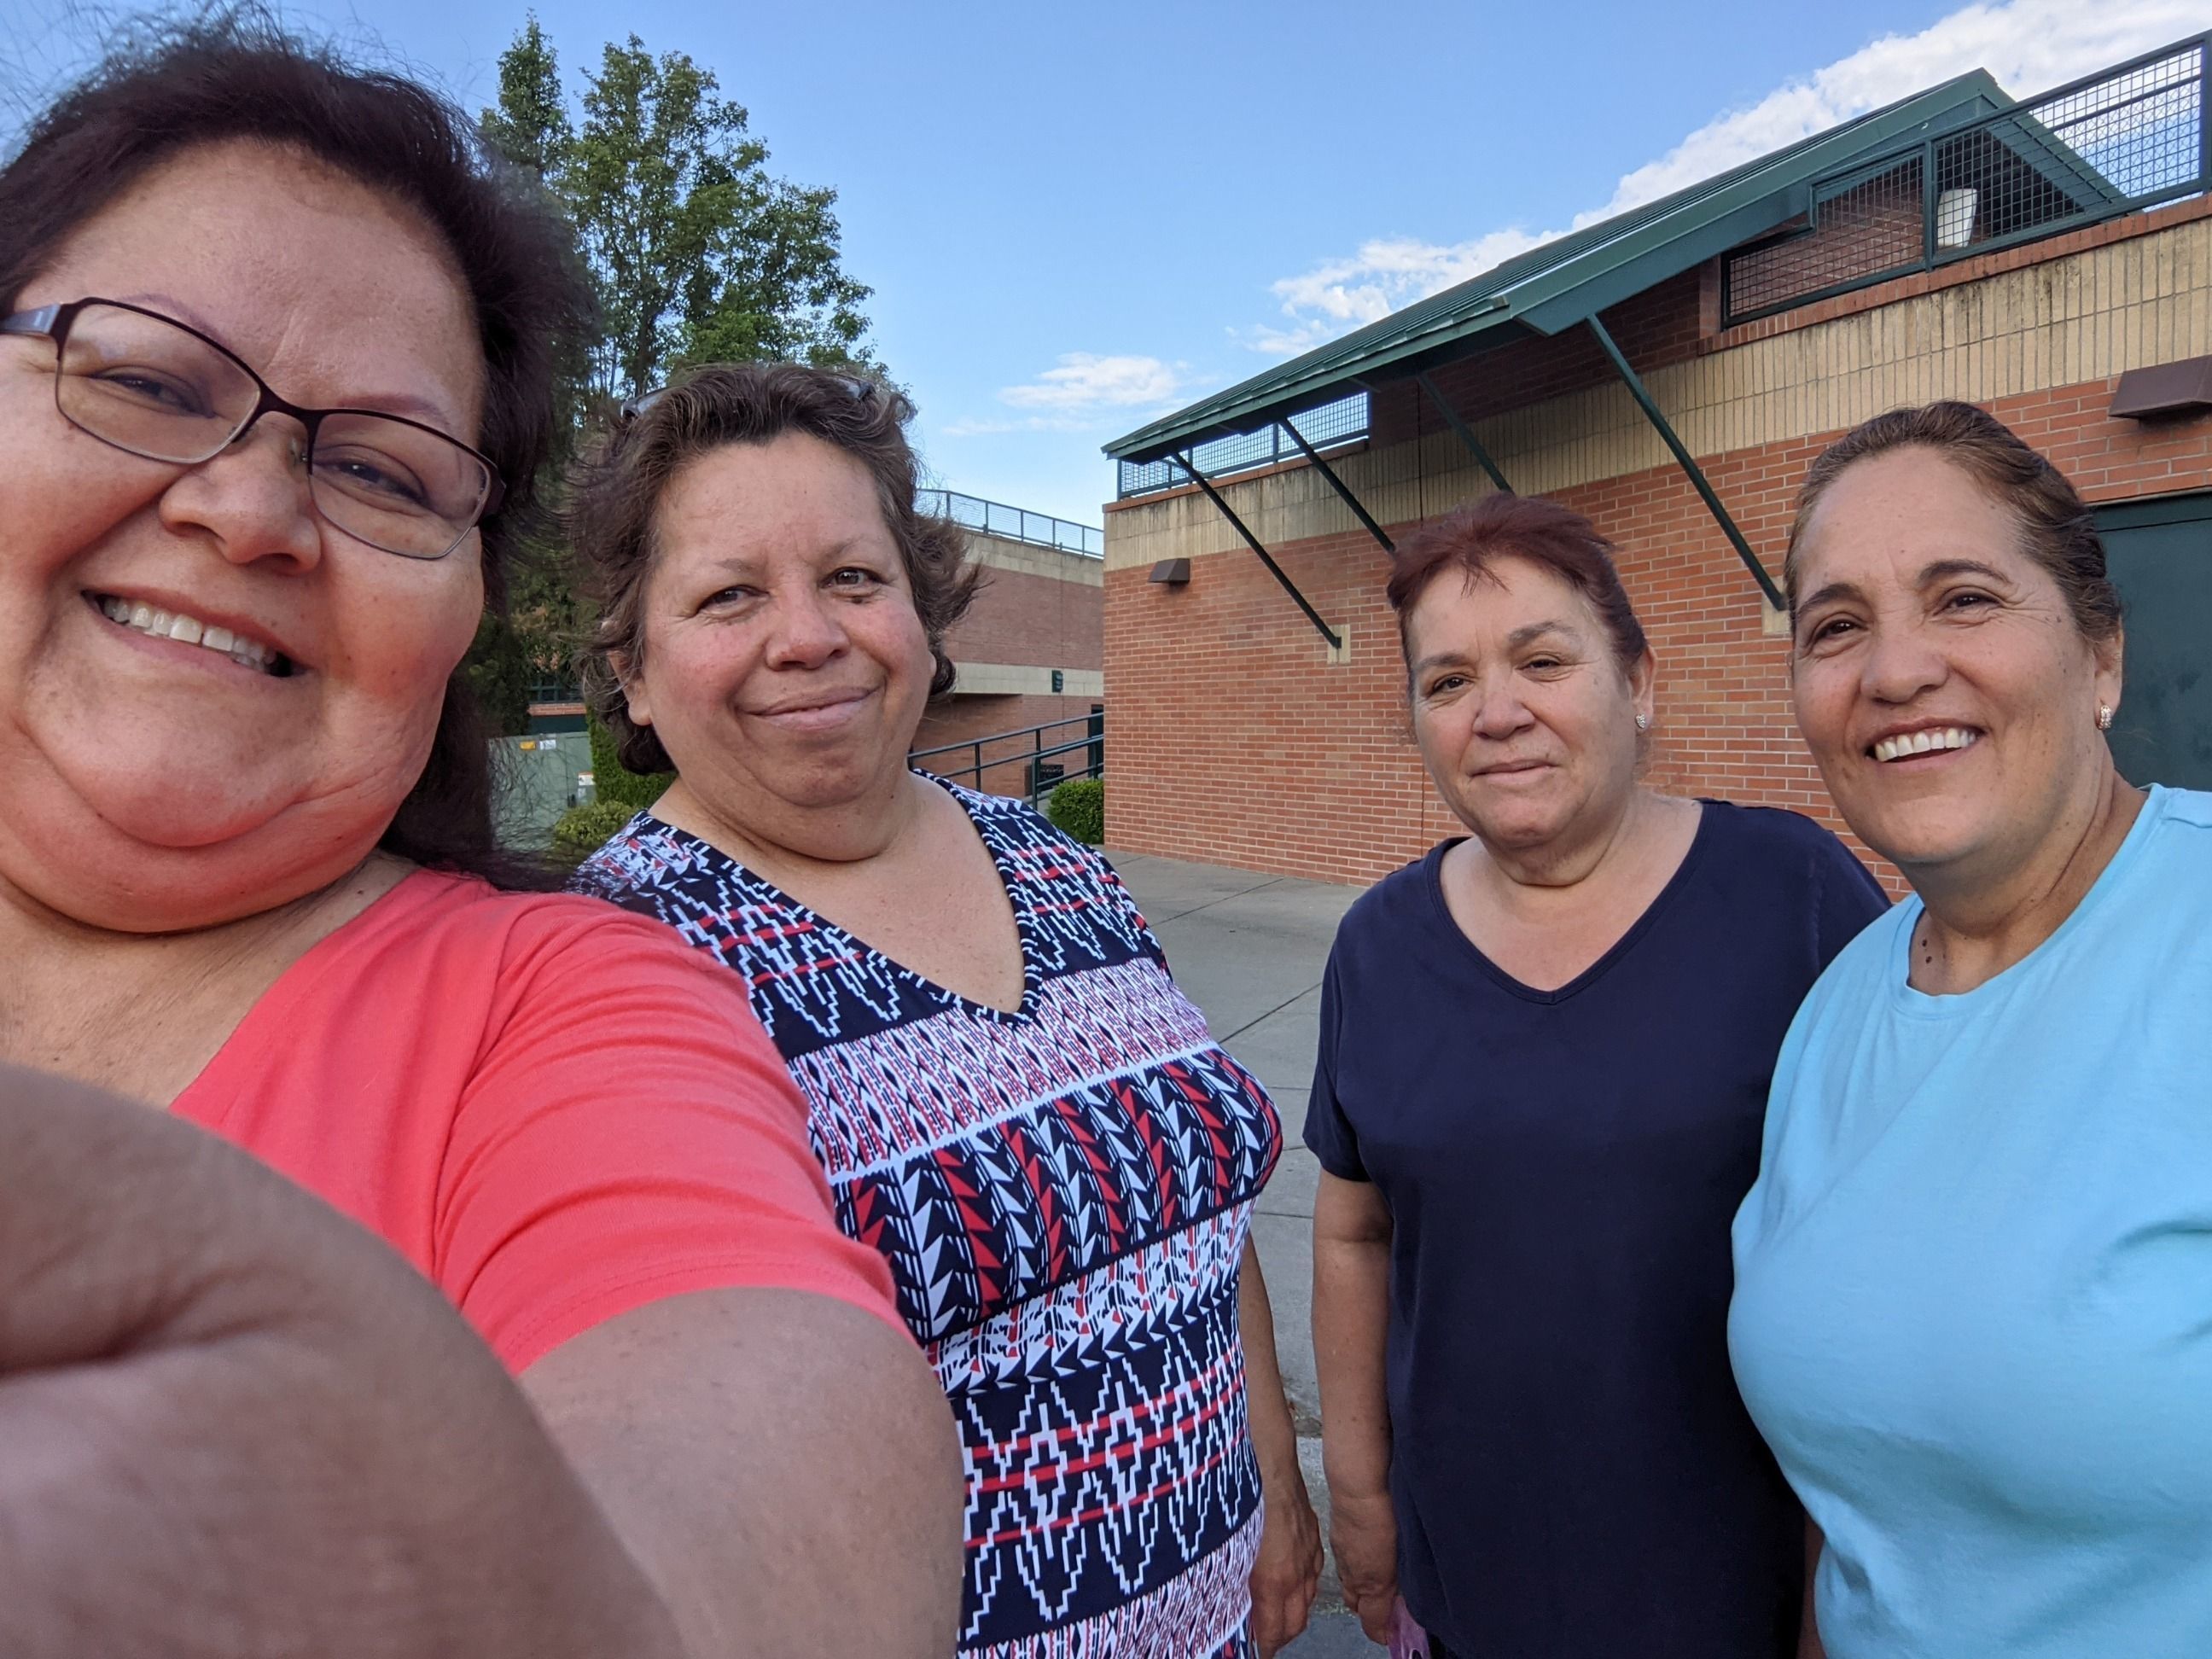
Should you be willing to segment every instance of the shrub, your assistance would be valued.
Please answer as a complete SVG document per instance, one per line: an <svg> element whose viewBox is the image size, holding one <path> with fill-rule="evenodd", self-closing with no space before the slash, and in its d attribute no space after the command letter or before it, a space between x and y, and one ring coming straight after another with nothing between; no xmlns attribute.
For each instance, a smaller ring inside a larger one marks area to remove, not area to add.
<svg viewBox="0 0 2212 1659"><path fill-rule="evenodd" d="M617 760L613 737L595 717L586 720L592 761L597 804L616 803L624 806L624 818L635 811L652 805L673 781L674 773L640 775L625 770Z"/></svg>
<svg viewBox="0 0 2212 1659"><path fill-rule="evenodd" d="M618 801L599 799L571 807L555 822L550 833L550 855L560 864L573 865L582 862L628 823L636 809Z"/></svg>
<svg viewBox="0 0 2212 1659"><path fill-rule="evenodd" d="M1088 845L1102 844L1104 832L1104 783L1103 779L1071 779L1058 784L1047 799L1046 817L1057 827L1075 840Z"/></svg>

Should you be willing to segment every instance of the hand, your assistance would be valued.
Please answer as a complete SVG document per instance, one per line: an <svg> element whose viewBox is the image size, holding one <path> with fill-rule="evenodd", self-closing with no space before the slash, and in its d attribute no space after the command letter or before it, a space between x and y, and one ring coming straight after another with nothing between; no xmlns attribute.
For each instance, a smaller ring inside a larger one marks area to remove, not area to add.
<svg viewBox="0 0 2212 1659"><path fill-rule="evenodd" d="M1357 1615L1369 1640L1387 1647L1398 1589L1396 1569L1397 1529L1388 1492L1364 1497L1333 1492L1330 1539L1346 1605Z"/></svg>
<svg viewBox="0 0 2212 1659"><path fill-rule="evenodd" d="M1265 1483L1263 1536L1249 1582L1252 1607L1252 1635L1261 1659L1268 1659L1304 1631L1317 1591L1324 1559L1318 1522L1301 1474L1293 1467L1287 1478L1276 1474Z"/></svg>
<svg viewBox="0 0 2212 1659"><path fill-rule="evenodd" d="M321 1659L584 1659L612 1653L664 1659L678 1651L669 1614L496 1362L431 1287L376 1239L243 1154L163 1114L54 1079L0 1067L0 1650L13 1659L315 1654Z"/></svg>

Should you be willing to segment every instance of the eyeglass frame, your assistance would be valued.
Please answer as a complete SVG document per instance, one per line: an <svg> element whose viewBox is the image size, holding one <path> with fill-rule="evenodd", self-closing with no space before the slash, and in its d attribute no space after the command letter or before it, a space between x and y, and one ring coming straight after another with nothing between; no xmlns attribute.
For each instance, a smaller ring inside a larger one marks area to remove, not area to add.
<svg viewBox="0 0 2212 1659"><path fill-rule="evenodd" d="M484 496L473 520L442 552L432 556L400 553L356 536L362 543L392 556L432 563L449 556L469 534L497 512L506 496L506 483L496 464L481 452L431 424L380 410L350 406L310 408L295 404L276 394L263 377L228 347L191 325L149 307L94 295L21 312L0 319L0 336L50 338L55 349L54 389L56 410L72 428L122 453L168 465L198 467L241 440L265 414L276 413L298 420L307 434L300 459L311 475L317 434L325 418L337 416L365 416L394 422L432 434L466 453L483 467L487 479ZM94 305L131 313L171 325L216 352L246 375L258 394L255 407L222 443L197 460L187 462L144 454L86 427L62 406L63 362L69 330L81 313ZM333 523L343 534L356 533Z"/></svg>

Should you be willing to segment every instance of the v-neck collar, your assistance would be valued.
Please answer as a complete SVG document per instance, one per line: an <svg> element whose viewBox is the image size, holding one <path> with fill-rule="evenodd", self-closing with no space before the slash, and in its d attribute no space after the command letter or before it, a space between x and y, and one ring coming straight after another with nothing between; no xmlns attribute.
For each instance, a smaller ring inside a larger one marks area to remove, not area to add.
<svg viewBox="0 0 2212 1659"><path fill-rule="evenodd" d="M1451 914L1441 882L1443 855L1469 837L1458 836L1438 844L1425 860L1424 884L1437 921L1468 957L1503 989L1521 1000L1541 1005L1555 1005L1567 1001L1601 979L1637 945L1687 883L1702 858L1710 840L1717 803L1699 797L1700 816L1690 846L1668 881L1620 937L1577 976L1553 990L1542 990L1522 981L1499 966L1470 939Z"/></svg>
<svg viewBox="0 0 2212 1659"><path fill-rule="evenodd" d="M1022 962L1023 991L1019 1006L1011 1011L973 1000L899 962L793 896L732 854L693 833L661 818L648 806L643 812L656 835L684 848L696 856L731 865L764 898L809 924L826 942L868 961L886 975L951 1007L987 1022L1010 1026L1031 1023L1036 1018L1042 983L1031 917L1006 848L985 819L975 811L962 790L946 781L916 769L913 775L949 793L984 846L1000 881L1013 916Z"/></svg>

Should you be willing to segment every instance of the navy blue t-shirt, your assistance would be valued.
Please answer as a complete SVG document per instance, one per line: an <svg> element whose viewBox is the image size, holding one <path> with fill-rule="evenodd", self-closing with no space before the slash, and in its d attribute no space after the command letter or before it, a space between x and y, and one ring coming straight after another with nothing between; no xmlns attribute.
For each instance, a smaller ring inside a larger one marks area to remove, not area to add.
<svg viewBox="0 0 2212 1659"><path fill-rule="evenodd" d="M1585 973L1554 992L1526 988L1485 958L1449 916L1439 879L1446 842L1363 895L1340 925L1323 984L1319 1054L1305 1139L1331 1175L1374 1182L1393 1215L1387 1371L1401 1592L1414 1616L1453 1650L1482 1659L1771 1659L1795 1653L1804 1562L1802 1516L1737 1396L1726 1347L1732 1216L1755 1178L1770 1077L1785 1030L1814 979L1887 901L1863 866L1826 830L1790 811L1708 802L1684 863L1635 926Z"/></svg>

